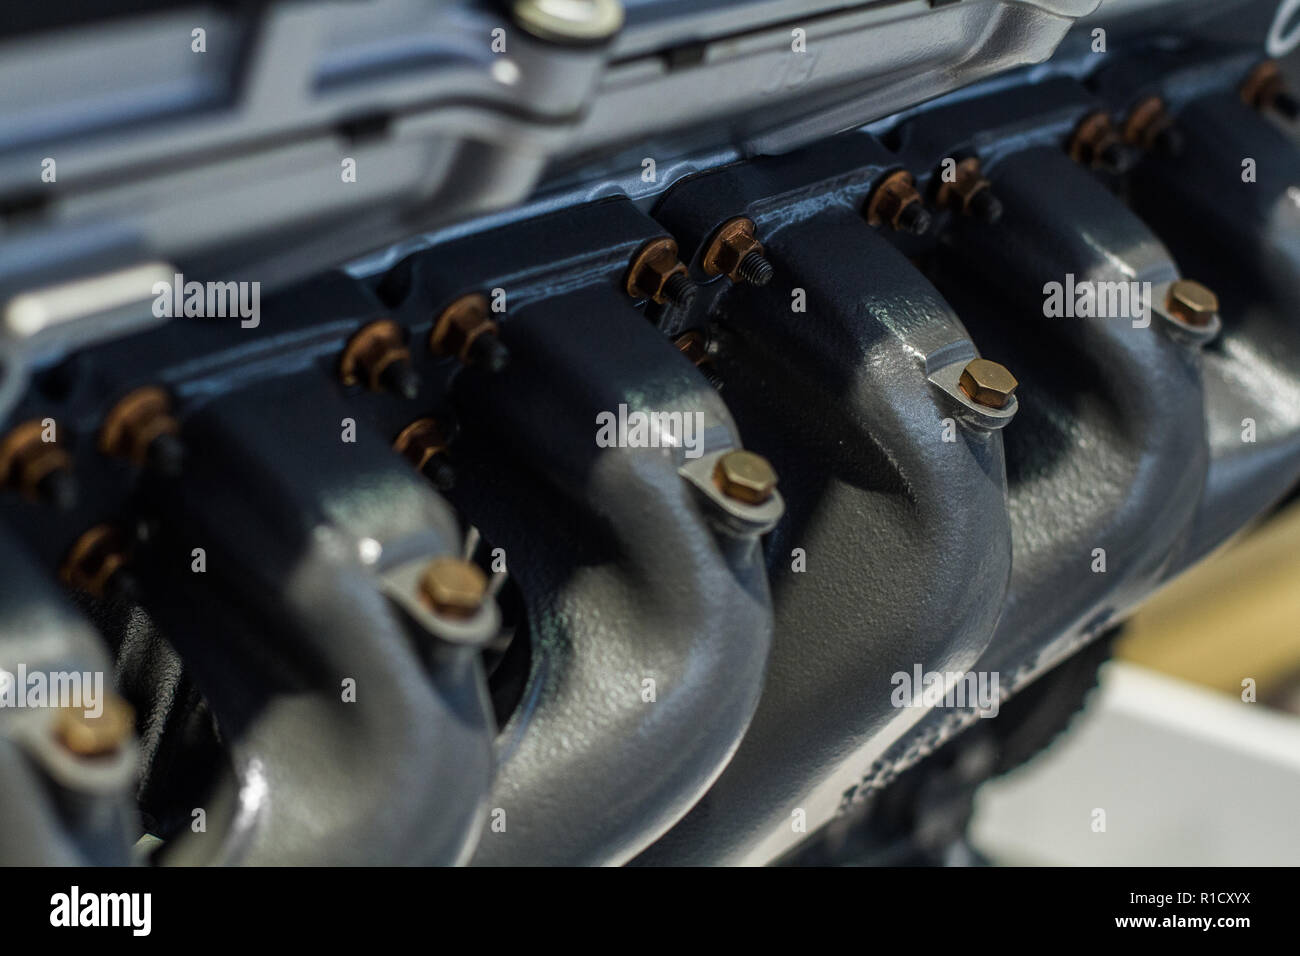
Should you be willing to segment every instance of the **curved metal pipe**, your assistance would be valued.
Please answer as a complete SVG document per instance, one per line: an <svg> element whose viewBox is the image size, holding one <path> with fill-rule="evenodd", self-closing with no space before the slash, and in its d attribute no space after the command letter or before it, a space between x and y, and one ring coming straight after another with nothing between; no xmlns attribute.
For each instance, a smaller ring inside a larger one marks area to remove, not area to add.
<svg viewBox="0 0 1300 956"><path fill-rule="evenodd" d="M1005 353L1021 382L1022 413L1008 434L1006 447L1013 537L1012 581L1002 621L981 667L1002 672L1003 686L1011 692L1094 635L1155 585L1186 541L1208 465L1198 347L1171 334L1172 322L1153 313L1146 328L1140 318L1045 317L1044 305L1048 282L1166 282L1178 276L1167 250L1127 207L1057 149L1033 148L1005 157L988 172L1005 211L996 227L958 219L951 234L944 264L959 267L963 280L942 284L978 338ZM1102 572L1097 548L1105 551Z"/></svg>
<svg viewBox="0 0 1300 956"><path fill-rule="evenodd" d="M1300 221L1300 155L1294 142L1231 93L1203 97L1178 112L1178 125L1185 141L1182 160L1151 154L1135 171L1131 199L1136 211L1164 238L1185 270L1217 292L1225 316L1219 339L1205 351L1206 427L1210 445L1210 471L1187 551L1180 557L1180 569L1199 559L1282 497L1300 475L1300 394L1291 375L1300 361ZM1243 156L1254 160L1254 181L1243 180Z"/></svg>
<svg viewBox="0 0 1300 956"><path fill-rule="evenodd" d="M163 863L324 864L334 863L445 864L465 861L474 844L490 774L491 719L475 647L422 648L434 639L405 620L382 591L381 577L393 567L460 550L451 510L383 443L359 430L355 444L338 440L347 407L293 379L246 390L197 411L183 426L189 454L184 479L154 488L160 525L140 569L148 608L160 621L210 702L233 763L235 775L210 798L207 833L185 833L160 855ZM193 572L195 547L205 548L206 571ZM320 432L302 429L305 422L319 422Z"/></svg>
<svg viewBox="0 0 1300 956"><path fill-rule="evenodd" d="M932 382L940 370L960 369L977 351L947 304L903 255L866 225L857 209L840 205L815 209L791 224L789 212L772 210L762 241L777 270L772 284L760 290L738 285L721 298L718 364L729 406L750 438L769 448L786 485L790 511L768 541L778 628L766 688L752 727L726 771L691 815L640 858L640 863L767 863L804 837L794 824L805 820L808 833L855 799L857 785L878 755L923 717L923 708L893 704L899 673L962 671L974 663L994 630L1009 574L1011 552L1000 433L976 418L968 403ZM790 304L796 287L806 292L806 314L792 314ZM795 548L806 557L806 571L796 566Z"/></svg>
<svg viewBox="0 0 1300 956"><path fill-rule="evenodd" d="M501 328L514 359L499 380L466 370L454 391L465 425L460 442L469 477L458 484L454 497L491 543L503 547L528 606L534 661L523 700L498 739L499 770L491 799L496 826L485 827L473 864L618 864L628 860L686 813L726 764L747 726L759 697L771 634L771 611L758 540L761 524L726 529L727 514L680 472L692 466L685 448L597 447L598 414L620 410L676 412L702 423L703 457L740 444L724 405L687 361L631 308L621 292L602 283L519 309Z"/></svg>

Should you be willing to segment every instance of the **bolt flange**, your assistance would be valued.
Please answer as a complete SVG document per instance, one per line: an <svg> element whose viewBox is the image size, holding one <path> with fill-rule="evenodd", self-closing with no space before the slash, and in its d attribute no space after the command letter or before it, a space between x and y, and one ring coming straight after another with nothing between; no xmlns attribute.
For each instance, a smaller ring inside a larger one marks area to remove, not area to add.
<svg viewBox="0 0 1300 956"><path fill-rule="evenodd" d="M121 582L113 579L126 574L123 570L127 562L124 541L117 529L106 523L92 528L81 535L70 550L60 570L60 578L67 585L97 598L104 598L111 589L116 589Z"/></svg>
<svg viewBox="0 0 1300 956"><path fill-rule="evenodd" d="M1153 95L1140 100L1130 111L1122 126L1122 137L1126 143L1144 150L1156 150L1168 156L1175 156L1182 152L1183 140L1161 98Z"/></svg>
<svg viewBox="0 0 1300 956"><path fill-rule="evenodd" d="M625 290L634 299L648 298L659 304L669 304L681 309L688 309L696 296L698 289L689 277L686 266L678 260L678 249L676 241L670 237L660 237L644 244L632 259L625 280Z"/></svg>
<svg viewBox="0 0 1300 956"><path fill-rule="evenodd" d="M1094 169L1117 174L1126 173L1133 163L1133 155L1114 126L1109 113L1104 110L1096 110L1086 115L1075 128L1068 145L1069 156L1076 162Z"/></svg>
<svg viewBox="0 0 1300 956"><path fill-rule="evenodd" d="M482 367L491 372L501 371L509 362L509 353L498 337L499 329L497 324L490 316L488 299L480 293L470 293L455 300L440 313L434 324L429 341L430 350L437 356L453 356L463 364Z"/></svg>
<svg viewBox="0 0 1300 956"><path fill-rule="evenodd" d="M962 371L959 381L959 388L975 403L989 408L1000 409L1007 407L1019 383L1007 368L996 362L982 358L977 358L970 361Z"/></svg>
<svg viewBox="0 0 1300 956"><path fill-rule="evenodd" d="M873 226L887 224L893 229L918 235L924 234L929 229L930 217L915 186L915 179L909 171L900 169L886 176L875 189L868 200L866 214L867 222Z"/></svg>
<svg viewBox="0 0 1300 956"><path fill-rule="evenodd" d="M170 398L163 389L155 386L144 386L129 393L117 402L106 416L100 430L98 445L103 454L128 460L137 467L154 466L165 473L174 474L179 471L183 451L178 439L179 425L172 415Z"/></svg>
<svg viewBox="0 0 1300 956"><path fill-rule="evenodd" d="M708 276L724 275L734 282L746 282L758 286L767 285L774 275L774 268L764 255L764 248L756 238L756 225L746 217L736 217L724 223L715 233L702 258L702 268Z"/></svg>
<svg viewBox="0 0 1300 956"><path fill-rule="evenodd" d="M935 198L937 205L988 223L996 222L1002 215L1002 205L993 193L990 181L982 175L980 160L972 156L963 159L955 165L953 181L944 181L940 176L940 185Z"/></svg>
<svg viewBox="0 0 1300 956"><path fill-rule="evenodd" d="M414 399L420 390L420 380L411 363L411 358L402 329L392 319L379 319L368 324L355 333L346 345L340 361L339 372L342 383L346 386L363 385L371 391L389 390L409 399Z"/></svg>
<svg viewBox="0 0 1300 956"><path fill-rule="evenodd" d="M71 458L56 441L44 442L45 427L42 420L30 420L15 427L0 440L0 486L16 490L32 501L47 501L64 511L70 508L76 503L77 489L70 470Z"/></svg>
<svg viewBox="0 0 1300 956"><path fill-rule="evenodd" d="M455 470L446 459L450 438L435 419L427 417L414 420L400 432L394 441L393 448L429 479L441 490L450 490L455 485Z"/></svg>
<svg viewBox="0 0 1300 956"><path fill-rule="evenodd" d="M1300 103L1286 89L1285 79L1277 62L1273 60L1266 60L1255 66L1243 82L1239 91L1242 101L1253 108L1261 111L1273 109L1292 121L1300 115Z"/></svg>

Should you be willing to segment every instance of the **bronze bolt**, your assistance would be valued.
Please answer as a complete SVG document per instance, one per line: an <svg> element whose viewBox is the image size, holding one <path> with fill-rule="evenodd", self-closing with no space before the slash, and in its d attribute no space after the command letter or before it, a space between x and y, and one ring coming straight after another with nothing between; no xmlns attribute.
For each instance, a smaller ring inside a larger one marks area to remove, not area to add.
<svg viewBox="0 0 1300 956"><path fill-rule="evenodd" d="M1285 90L1285 81L1277 61L1267 60L1255 66L1243 82L1239 92L1242 100L1248 105L1258 110L1275 109L1289 119L1295 119L1300 113L1300 104Z"/></svg>
<svg viewBox="0 0 1300 956"><path fill-rule="evenodd" d="M868 223L873 226L888 224L894 229L918 235L924 234L929 229L930 217L915 187L914 177L907 170L898 170L888 175L875 189L868 200L866 213Z"/></svg>
<svg viewBox="0 0 1300 956"><path fill-rule="evenodd" d="M71 459L56 441L47 442L43 440L45 429L41 420L30 420L13 428L0 442L0 485L18 491L33 501L46 500L65 510L73 506L76 498L76 486L70 471Z"/></svg>
<svg viewBox="0 0 1300 956"><path fill-rule="evenodd" d="M1122 128L1122 135L1125 142L1145 150L1156 148L1167 155L1176 155L1182 150L1182 138L1175 127L1162 99L1157 96L1148 96L1137 103L1128 114Z"/></svg>
<svg viewBox="0 0 1300 956"><path fill-rule="evenodd" d="M965 215L971 215L984 222L993 223L1001 217L1002 205L993 194L989 180L982 175L980 160L972 156L963 159L956 164L953 181L944 181L940 176L940 183L935 202L941 207L947 208Z"/></svg>
<svg viewBox="0 0 1300 956"><path fill-rule="evenodd" d="M1068 146L1069 155L1075 162L1114 173L1123 173L1132 165L1132 156L1126 148L1120 135L1113 125L1110 115L1104 110L1097 110L1085 116L1076 127Z"/></svg>
<svg viewBox="0 0 1300 956"><path fill-rule="evenodd" d="M488 299L480 293L471 293L456 299L441 312L434 324L429 341L431 351L437 356L454 356L463 364L481 366L493 372L500 371L508 363L509 353L498 337L498 325L490 316Z"/></svg>
<svg viewBox="0 0 1300 956"><path fill-rule="evenodd" d="M1204 326L1210 323L1219 310L1219 304L1215 293L1200 283L1187 279L1180 279L1170 285L1166 300L1166 308L1174 316L1189 325L1196 326Z"/></svg>
<svg viewBox="0 0 1300 956"><path fill-rule="evenodd" d="M415 399L420 387L420 381L411 364L411 358L402 328L390 319L380 319L369 323L354 334L345 347L339 366L340 381L346 386L363 385L371 391L390 390L408 399Z"/></svg>
<svg viewBox="0 0 1300 956"><path fill-rule="evenodd" d="M102 713L96 717L87 716L83 707L63 707L57 712L54 728L55 738L65 750L77 756L87 758L107 757L117 753L130 737L134 723L134 712L130 705L116 695L108 693L102 703Z"/></svg>
<svg viewBox="0 0 1300 956"><path fill-rule="evenodd" d="M974 403L991 408L1000 409L1007 406L1018 385L1014 376L1001 364L982 358L977 358L970 361L962 371L959 381L960 388Z"/></svg>
<svg viewBox="0 0 1300 956"><path fill-rule="evenodd" d="M99 436L99 450L106 455L126 459L138 467L148 464L158 464L163 471L173 474L179 470L181 447L176 437L179 431L178 423L171 413L170 399L164 390L155 386L146 386L134 390L117 402L105 417Z"/></svg>
<svg viewBox="0 0 1300 956"><path fill-rule="evenodd" d="M736 217L724 223L717 231L703 255L702 266L707 275L725 275L734 282L746 282L758 286L766 285L773 278L774 270L770 262L765 258L763 246L756 239L754 222L746 217Z"/></svg>
<svg viewBox="0 0 1300 956"><path fill-rule="evenodd" d="M421 590L426 601L436 614L450 618L462 619L472 617L482 606L487 588L487 577L476 564L462 559L444 556L434 559L427 568L421 580Z"/></svg>
<svg viewBox="0 0 1300 956"><path fill-rule="evenodd" d="M69 586L87 593L96 598L104 598L109 588L109 581L128 563L121 535L112 525L102 524L92 528L81 535L70 550L60 570L60 578Z"/></svg>
<svg viewBox="0 0 1300 956"><path fill-rule="evenodd" d="M677 243L670 237L661 237L645 243L633 258L625 278L625 290L634 299L648 298L659 304L670 304L681 309L688 309L697 294L697 288L689 276L685 265L679 261Z"/></svg>
<svg viewBox="0 0 1300 956"><path fill-rule="evenodd" d="M715 389L722 389L723 382L712 367L712 357L709 352L709 347L704 335L698 331L693 330L683 333L674 340L674 344L682 354L686 356L700 371Z"/></svg>
<svg viewBox="0 0 1300 956"><path fill-rule="evenodd" d="M445 458L450 439L435 419L427 417L415 420L405 427L394 440L393 448L433 482L440 490L449 490L455 484L455 471Z"/></svg>
<svg viewBox="0 0 1300 956"><path fill-rule="evenodd" d="M775 489L778 479L769 462L758 454L744 450L736 450L724 454L717 462L713 475L715 484L727 497L755 505L761 504L770 499Z"/></svg>

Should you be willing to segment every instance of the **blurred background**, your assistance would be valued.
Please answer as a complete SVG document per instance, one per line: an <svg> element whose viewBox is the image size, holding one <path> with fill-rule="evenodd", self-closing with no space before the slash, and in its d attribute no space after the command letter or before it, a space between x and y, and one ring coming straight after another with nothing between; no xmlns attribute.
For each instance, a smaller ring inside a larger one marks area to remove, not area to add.
<svg viewBox="0 0 1300 956"><path fill-rule="evenodd" d="M999 864L1136 865L1294 865L1300 861L1300 640L1300 500L1294 497L1272 516L1169 585L1132 618L1115 640L1115 657L1100 668L1098 685L1063 735L1024 765L983 785L977 792L968 837L976 852ZM1094 828L1098 808L1104 811L1105 831Z"/></svg>

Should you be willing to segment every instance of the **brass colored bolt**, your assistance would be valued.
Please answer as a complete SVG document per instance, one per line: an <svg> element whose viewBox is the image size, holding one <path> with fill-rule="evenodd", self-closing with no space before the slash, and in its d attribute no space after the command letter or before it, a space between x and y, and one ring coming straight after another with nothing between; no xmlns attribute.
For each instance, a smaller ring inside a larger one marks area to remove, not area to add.
<svg viewBox="0 0 1300 956"><path fill-rule="evenodd" d="M472 617L482 606L487 588L487 578L483 571L474 563L454 557L438 557L430 563L421 580L421 587L423 596L434 612L445 617L462 619Z"/></svg>
<svg viewBox="0 0 1300 956"><path fill-rule="evenodd" d="M866 214L868 223L873 226L888 224L891 228L919 235L927 232L930 222L930 217L915 187L914 177L907 170L897 170L889 175L875 188L868 201Z"/></svg>
<svg viewBox="0 0 1300 956"><path fill-rule="evenodd" d="M962 371L959 381L962 390L974 403L988 407L998 409L1005 408L1019 384L1014 376L1001 364L982 358L977 358L970 361Z"/></svg>
<svg viewBox="0 0 1300 956"><path fill-rule="evenodd" d="M433 482L440 490L449 490L455 484L455 469L445 460L450 439L435 419L426 416L410 423L400 432L394 441L393 448Z"/></svg>
<svg viewBox="0 0 1300 956"><path fill-rule="evenodd" d="M480 365L491 371L500 371L506 364L509 357L507 350L498 338L498 324L490 318L489 304L485 295L472 293L457 298L441 312L434 324L429 342L432 352L439 356L454 356L463 364Z"/></svg>
<svg viewBox="0 0 1300 956"><path fill-rule="evenodd" d="M390 390L411 400L419 393L420 381L411 364L411 358L402 328L390 319L380 319L369 323L354 334L345 347L339 366L340 381L346 386L361 384L371 391Z"/></svg>
<svg viewBox="0 0 1300 956"><path fill-rule="evenodd" d="M771 498L777 483L777 475L768 461L760 455L744 450L734 450L723 455L716 464L713 477L716 485L727 497L751 504L761 504Z"/></svg>
<svg viewBox="0 0 1300 956"><path fill-rule="evenodd" d="M108 693L102 703L102 712L98 717L86 716L84 708L75 706L60 708L56 716L54 731L56 739L65 750L77 756L87 758L107 757L117 753L130 737L134 724L134 712L130 705L116 695Z"/></svg>
<svg viewBox="0 0 1300 956"><path fill-rule="evenodd" d="M56 441L44 442L45 429L42 420L30 420L13 428L0 442L0 485L20 492L33 501L47 500L61 508L70 508L75 502L76 490L70 471L71 459Z"/></svg>
<svg viewBox="0 0 1300 956"><path fill-rule="evenodd" d="M1069 155L1074 161L1092 168L1105 170L1114 173L1123 173L1132 165L1132 154L1125 148L1122 138L1113 125L1110 115L1104 110L1097 110L1085 116L1076 127L1068 146Z"/></svg>
<svg viewBox="0 0 1300 956"><path fill-rule="evenodd" d="M670 237L661 237L645 243L633 258L625 278L625 289L631 297L637 299L648 298L659 304L670 304L681 309L688 309L697 294L697 288L688 275L686 266L679 261L677 243Z"/></svg>
<svg viewBox="0 0 1300 956"><path fill-rule="evenodd" d="M172 416L170 399L164 390L155 386L146 386L134 390L117 402L105 417L99 436L99 449L105 455L127 459L138 467L142 467L152 459L168 466L166 470L174 471L179 462L179 445L175 439L180 429L176 419Z"/></svg>
<svg viewBox="0 0 1300 956"><path fill-rule="evenodd" d="M1174 316L1187 324L1195 326L1203 326L1210 323L1219 310L1218 299L1214 292L1198 282L1187 279L1180 279L1170 285L1166 300L1166 308Z"/></svg>
<svg viewBox="0 0 1300 956"><path fill-rule="evenodd" d="M1161 98L1153 95L1140 100L1130 111L1123 124L1122 135L1125 142L1145 150L1156 148L1168 155L1175 155L1182 150L1182 140Z"/></svg>
<svg viewBox="0 0 1300 956"><path fill-rule="evenodd" d="M69 586L87 593L96 598L103 598L107 593L110 580L128 563L121 537L115 528L107 524L101 524L92 528L81 535L70 550L60 570L60 578Z"/></svg>
<svg viewBox="0 0 1300 956"><path fill-rule="evenodd" d="M697 331L692 330L681 335L674 340L674 344L682 354L686 356L700 371L715 389L721 389L723 382L712 366L712 357L709 352L709 347L704 335Z"/></svg>
<svg viewBox="0 0 1300 956"><path fill-rule="evenodd" d="M1266 60L1254 67L1243 82L1239 90L1242 101L1256 110L1275 109L1289 119L1295 119L1300 113L1300 103L1286 91L1284 78L1277 62L1273 60Z"/></svg>
<svg viewBox="0 0 1300 956"><path fill-rule="evenodd" d="M995 222L1001 217L1002 205L993 194L989 180L982 175L979 157L969 156L956 163L953 181L941 180L935 202L941 207L951 209L964 215L971 215L982 221L990 223Z"/></svg>
<svg viewBox="0 0 1300 956"><path fill-rule="evenodd" d="M758 286L766 285L773 277L774 269L764 255L764 249L755 236L756 227L752 220L745 217L736 217L724 223L717 231L703 255L702 266L707 275L725 275L734 282L746 282Z"/></svg>

